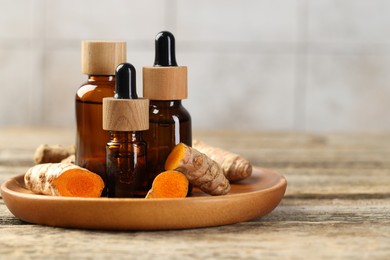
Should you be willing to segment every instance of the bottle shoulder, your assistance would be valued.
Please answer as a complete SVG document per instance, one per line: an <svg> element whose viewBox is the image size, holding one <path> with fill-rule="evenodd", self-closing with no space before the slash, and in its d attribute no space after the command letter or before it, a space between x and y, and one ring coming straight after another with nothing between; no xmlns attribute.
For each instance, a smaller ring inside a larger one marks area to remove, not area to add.
<svg viewBox="0 0 390 260"><path fill-rule="evenodd" d="M150 109L149 117L152 119L170 120L168 119L175 120L177 119L182 120L187 120L185 121L191 120L191 118L190 114L186 108L180 103L172 103L166 102L168 103L150 101L149 111Z"/></svg>
<svg viewBox="0 0 390 260"><path fill-rule="evenodd" d="M102 102L103 97L110 97L114 96L115 86L115 82L111 81L103 82L89 82L89 81L80 86L76 92L76 100L85 101L89 101Z"/></svg>

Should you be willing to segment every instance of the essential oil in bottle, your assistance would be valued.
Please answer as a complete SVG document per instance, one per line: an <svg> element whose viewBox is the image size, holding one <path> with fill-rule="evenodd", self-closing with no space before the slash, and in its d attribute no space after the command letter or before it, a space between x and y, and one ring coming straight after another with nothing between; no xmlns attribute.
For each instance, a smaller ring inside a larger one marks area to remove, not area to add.
<svg viewBox="0 0 390 260"><path fill-rule="evenodd" d="M149 175L148 180L150 186L156 176L164 170L164 164L169 154L175 145L181 142L189 146L192 146L192 135L191 118L189 112L182 106L182 100L187 98L187 66L178 66L175 53L175 39L172 33L165 31L158 33L155 39L155 59L153 67L143 67L143 97L150 99L149 114L149 130L145 132L144 137L148 144L148 155L147 162Z"/></svg>
<svg viewBox="0 0 390 260"><path fill-rule="evenodd" d="M106 142L109 136L107 132L102 129L102 99L105 97L111 97L114 95L115 83L115 69L118 64L126 61L126 42L92 41L82 41L81 49L82 55L82 73L88 75L88 81L77 90L76 97L76 120L77 124L76 147L76 164L100 175L106 183L106 163L105 150ZM102 196L106 195L104 189Z"/></svg>
<svg viewBox="0 0 390 260"><path fill-rule="evenodd" d="M129 197L145 197L149 189L147 179L146 165L147 161L147 145L143 138L143 132L149 128L149 99L138 98L136 90L136 70L130 63L123 63L118 66L116 70L116 77L115 96L112 98L103 98L103 129L110 131L110 137L107 143L106 148L107 186L108 197L114 197L118 198Z"/></svg>

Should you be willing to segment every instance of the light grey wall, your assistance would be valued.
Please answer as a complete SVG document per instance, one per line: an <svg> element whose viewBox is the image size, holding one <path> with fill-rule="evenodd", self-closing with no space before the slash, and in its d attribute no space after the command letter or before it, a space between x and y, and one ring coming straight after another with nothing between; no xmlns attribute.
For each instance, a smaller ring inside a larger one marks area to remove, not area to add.
<svg viewBox="0 0 390 260"><path fill-rule="evenodd" d="M169 30L175 33L178 63L189 66L189 99L183 103L192 114L194 129L297 130L311 131L390 130L390 16L390 1L380 0L197 0L190 1L164 0L0 0L0 75L1 85L0 108L0 126L45 125L49 126L74 127L74 96L76 89L87 79L80 71L80 41L84 39L109 40L125 40L128 44L128 60L138 69L138 85L141 90L141 66L152 65L154 57L154 37L160 30Z"/></svg>

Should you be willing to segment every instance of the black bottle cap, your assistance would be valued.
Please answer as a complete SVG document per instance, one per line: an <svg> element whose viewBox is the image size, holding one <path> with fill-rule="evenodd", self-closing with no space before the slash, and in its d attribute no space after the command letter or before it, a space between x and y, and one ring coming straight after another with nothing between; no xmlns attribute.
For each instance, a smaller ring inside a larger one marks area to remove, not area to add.
<svg viewBox="0 0 390 260"><path fill-rule="evenodd" d="M115 73L115 79L116 83L115 86L115 94L114 98L119 99L138 99L136 88L136 71L133 65L129 63L122 63L117 66Z"/></svg>
<svg viewBox="0 0 390 260"><path fill-rule="evenodd" d="M158 33L155 39L155 57L154 66L178 66L175 55L175 39L173 34L167 31L163 31L159 33Z"/></svg>

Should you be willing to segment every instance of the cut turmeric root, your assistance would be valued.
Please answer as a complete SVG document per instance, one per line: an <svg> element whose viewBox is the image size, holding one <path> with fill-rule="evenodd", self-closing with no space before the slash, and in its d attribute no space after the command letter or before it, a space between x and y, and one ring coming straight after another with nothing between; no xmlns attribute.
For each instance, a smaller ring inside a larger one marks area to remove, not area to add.
<svg viewBox="0 0 390 260"><path fill-rule="evenodd" d="M188 180L184 174L180 172L171 170L163 172L156 176L152 184L152 186L148 193L147 192L146 198L183 198L187 196L188 190L188 184L189 184Z"/></svg>
<svg viewBox="0 0 390 260"><path fill-rule="evenodd" d="M57 196L84 197L100 197L102 191L104 187L104 183L100 176L76 165L69 163L48 163L44 164L39 164L32 167L27 171L24 177L25 186L34 193Z"/></svg>
<svg viewBox="0 0 390 260"><path fill-rule="evenodd" d="M190 183L207 193L213 195L223 195L228 193L230 189L230 183L224 176L222 168L214 161L204 154L182 143L180 143L173 148L166 161L165 166L165 170L175 170L184 173Z"/></svg>
<svg viewBox="0 0 390 260"><path fill-rule="evenodd" d="M247 160L243 158L239 155L216 147L211 146L205 143L200 141L194 140L193 143L193 147L202 153L206 154L208 156L219 164L223 170L226 178L230 181L237 181L242 180L248 177L252 174L252 165Z"/></svg>

